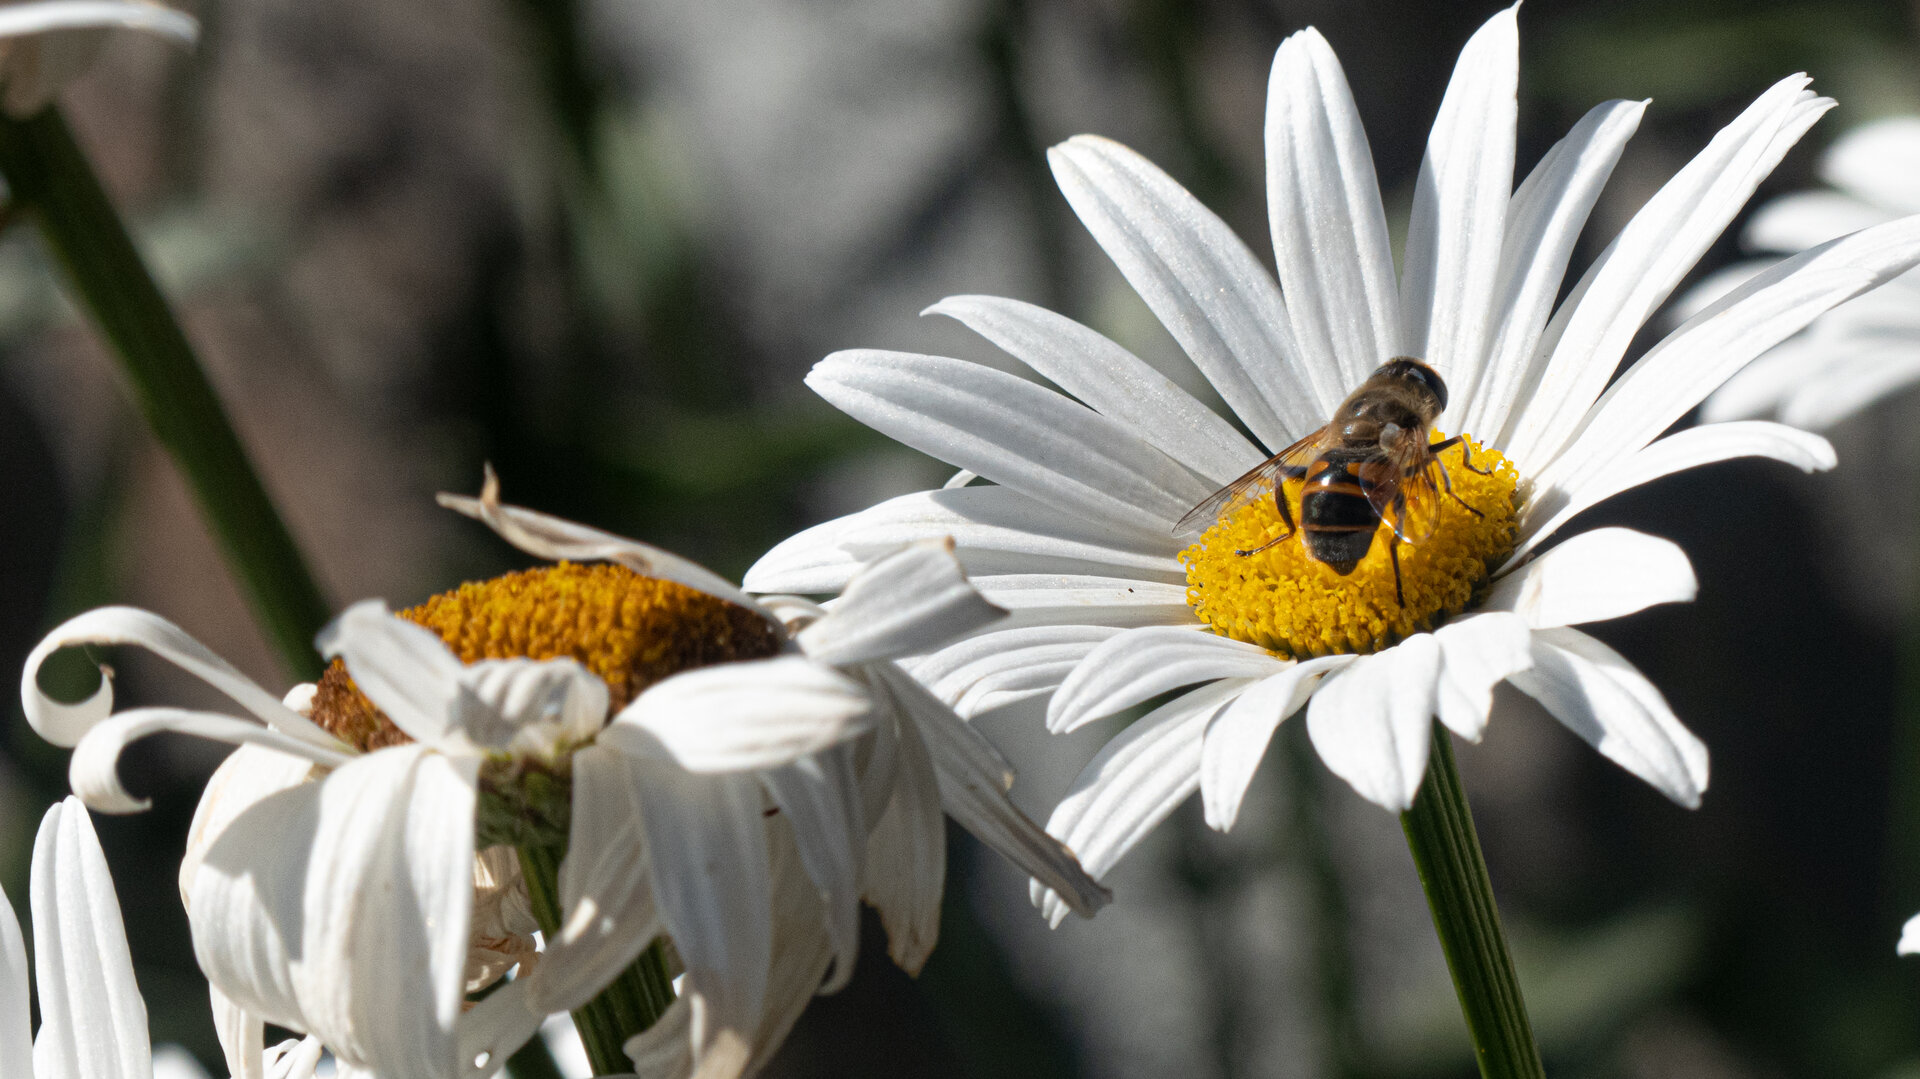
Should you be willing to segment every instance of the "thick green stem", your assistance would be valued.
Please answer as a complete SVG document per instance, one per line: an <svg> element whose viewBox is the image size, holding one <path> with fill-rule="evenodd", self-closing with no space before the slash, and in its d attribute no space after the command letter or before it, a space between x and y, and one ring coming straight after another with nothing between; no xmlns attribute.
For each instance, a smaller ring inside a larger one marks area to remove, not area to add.
<svg viewBox="0 0 1920 1079"><path fill-rule="evenodd" d="M621 1049L627 1039L653 1025L675 999L671 979L659 940L654 942L639 958L590 1002L571 1013L596 1076L630 1072L633 1066ZM561 911L558 887L559 852L547 847L528 845L517 847L533 913L542 931L550 937L560 928Z"/></svg>
<svg viewBox="0 0 1920 1079"><path fill-rule="evenodd" d="M58 110L51 107L24 121L0 116L0 170L16 203L32 213L70 288L117 356L136 404L150 429L180 468L275 646L294 675L311 678L319 670L311 640L328 618L328 609L287 527L276 512L186 338Z"/></svg>
<svg viewBox="0 0 1920 1079"><path fill-rule="evenodd" d="M1413 807L1402 815L1403 828L1429 903L1432 918L1452 976L1483 1079L1543 1079L1544 1073L1501 926L1487 870L1445 729L1436 725L1426 774Z"/></svg>

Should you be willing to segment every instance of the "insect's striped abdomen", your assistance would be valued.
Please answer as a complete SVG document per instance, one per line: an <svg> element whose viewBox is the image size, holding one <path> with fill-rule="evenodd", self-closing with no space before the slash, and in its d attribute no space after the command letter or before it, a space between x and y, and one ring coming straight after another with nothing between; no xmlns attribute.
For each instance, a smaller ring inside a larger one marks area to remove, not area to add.
<svg viewBox="0 0 1920 1079"><path fill-rule="evenodd" d="M1329 454L1313 462L1300 496L1301 529L1308 554L1345 576L1368 552L1381 519L1366 495L1372 479L1366 474L1376 469L1378 462L1340 460Z"/></svg>

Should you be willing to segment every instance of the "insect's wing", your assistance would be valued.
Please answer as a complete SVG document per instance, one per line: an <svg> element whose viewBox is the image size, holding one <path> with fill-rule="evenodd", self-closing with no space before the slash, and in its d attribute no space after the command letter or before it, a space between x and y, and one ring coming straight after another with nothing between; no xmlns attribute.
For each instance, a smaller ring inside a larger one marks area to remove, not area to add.
<svg viewBox="0 0 1920 1079"><path fill-rule="evenodd" d="M1198 535L1223 518L1273 492L1277 481L1293 469L1304 470L1318 453L1324 441L1328 428L1321 427L1214 493L1187 512L1173 527L1173 534L1181 537Z"/></svg>
<svg viewBox="0 0 1920 1079"><path fill-rule="evenodd" d="M1442 465L1438 456L1431 451L1424 431L1411 431L1389 450L1383 479L1368 489L1369 502L1402 542L1417 544L1431 536L1438 520L1441 501Z"/></svg>

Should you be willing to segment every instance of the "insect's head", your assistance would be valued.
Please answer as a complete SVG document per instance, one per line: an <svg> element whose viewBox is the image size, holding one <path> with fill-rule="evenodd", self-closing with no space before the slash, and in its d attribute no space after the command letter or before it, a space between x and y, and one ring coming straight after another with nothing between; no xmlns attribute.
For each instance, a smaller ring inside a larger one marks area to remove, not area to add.
<svg viewBox="0 0 1920 1079"><path fill-rule="evenodd" d="M1421 386L1437 400L1439 409L1444 410L1448 402L1448 391L1442 378L1434 369L1422 361L1412 357L1403 356L1393 358L1379 367L1372 377L1390 379Z"/></svg>

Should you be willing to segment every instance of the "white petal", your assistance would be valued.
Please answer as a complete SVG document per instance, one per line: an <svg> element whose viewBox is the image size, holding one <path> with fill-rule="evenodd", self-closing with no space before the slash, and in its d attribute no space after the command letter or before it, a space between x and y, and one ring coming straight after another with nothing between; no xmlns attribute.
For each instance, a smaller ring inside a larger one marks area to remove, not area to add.
<svg viewBox="0 0 1920 1079"><path fill-rule="evenodd" d="M686 770L703 773L745 771L782 765L869 730L871 701L862 687L827 667L794 655L770 659L722 664L675 674L646 689L611 721L598 740L631 756L666 756Z"/></svg>
<svg viewBox="0 0 1920 1079"><path fill-rule="evenodd" d="M1084 224L1240 420L1264 445L1277 450L1324 422L1324 412L1295 367L1301 358L1278 287L1231 229L1175 181L1134 152L1109 140L1082 135L1052 148L1048 155L1057 183Z"/></svg>
<svg viewBox="0 0 1920 1079"><path fill-rule="evenodd" d="M1376 365L1406 348L1385 218L1370 149L1340 62L1319 32L1310 27L1289 37L1279 48L1270 74L1265 132L1269 218L1281 285L1299 340L1299 358L1316 392L1315 405L1326 415Z"/></svg>
<svg viewBox="0 0 1920 1079"><path fill-rule="evenodd" d="M1514 685L1540 702L1554 717L1602 753L1683 806L1697 808L1709 778L1707 749L1679 723L1659 691L1622 657L1596 639L1565 627L1534 631L1534 668L1510 678Z"/></svg>
<svg viewBox="0 0 1920 1079"><path fill-rule="evenodd" d="M889 956L905 972L917 975L937 942L946 860L945 825L939 782L929 751L914 725L901 723L893 743L897 770L892 796L870 835L864 897L876 909L887 935Z"/></svg>
<svg viewBox="0 0 1920 1079"><path fill-rule="evenodd" d="M1449 624L1434 633L1442 652L1442 667L1436 687L1436 711L1442 723L1459 736L1477 744L1483 734L1490 714L1493 688L1515 673L1532 667L1530 631L1525 620L1516 615L1497 611L1475 615Z"/></svg>
<svg viewBox="0 0 1920 1079"><path fill-rule="evenodd" d="M198 23L191 16L145 0L46 0L42 2L10 4L0 8L0 37L13 37L59 31L93 28L124 28L158 33L191 45L197 39Z"/></svg>
<svg viewBox="0 0 1920 1079"><path fill-rule="evenodd" d="M1515 573L1508 574L1496 584L1482 605L1488 610L1517 612L1534 628L1571 625L1621 617L1660 603L1689 602L1697 595L1697 581L1685 552L1671 541L1629 529L1613 527L1593 530L1571 537Z"/></svg>
<svg viewBox="0 0 1920 1079"><path fill-rule="evenodd" d="M264 1061L267 1079L315 1079L325 1050L319 1039L310 1035L297 1041L289 1039L265 1050ZM336 1070L337 1079L348 1079L349 1068ZM232 1079L243 1079L237 1075Z"/></svg>
<svg viewBox="0 0 1920 1079"><path fill-rule="evenodd" d="M669 1006L653 1025L628 1039L623 1046L623 1051L633 1065L636 1076L680 1078L691 1075L694 1068L691 1043L691 1005L683 996Z"/></svg>
<svg viewBox="0 0 1920 1079"><path fill-rule="evenodd" d="M1920 262L1920 214L1857 233L1793 257L1760 274L1685 323L1636 362L1601 396L1557 459L1537 474L1536 488L1572 487L1648 444L1742 366L1836 304L1884 283Z"/></svg>
<svg viewBox="0 0 1920 1079"><path fill-rule="evenodd" d="M1783 405L1780 418L1792 426L1815 430L1826 430L1871 405L1920 381L1920 343L1910 337L1900 340L1849 345L1840 363L1820 377L1804 377L1798 392Z"/></svg>
<svg viewBox="0 0 1920 1079"><path fill-rule="evenodd" d="M1678 471L1735 458L1753 456L1777 459L1808 472L1831 469L1837 462L1832 446L1823 437L1780 424L1762 421L1733 421L1690 428L1651 443L1571 491L1550 491L1530 510L1522 528L1522 540L1513 557L1521 559L1575 515L1613 495Z"/></svg>
<svg viewBox="0 0 1920 1079"><path fill-rule="evenodd" d="M1479 28L1463 49L1435 120L1416 185L1400 289L1408 341L1415 352L1442 373L1459 395L1470 397L1477 385L1490 337L1490 324L1509 198L1513 188L1518 48L1516 6L1497 13Z"/></svg>
<svg viewBox="0 0 1920 1079"><path fill-rule="evenodd" d="M150 1079L152 1069L146 1007L136 984L119 905L105 859L84 806L71 796L47 810L34 843L31 895L38 1004L42 1022L34 1047L35 1067L24 1072L78 1079Z"/></svg>
<svg viewBox="0 0 1920 1079"><path fill-rule="evenodd" d="M497 986L486 998L477 1002L460 1017L456 1029L457 1055L463 1079L486 1079L503 1073L502 1062L536 1036L545 1017L533 1000L531 979L521 978ZM534 968L536 973L546 966L543 962Z"/></svg>
<svg viewBox="0 0 1920 1079"><path fill-rule="evenodd" d="M1322 677L1352 662L1352 656L1328 656L1295 663L1254 684L1212 717L1205 730L1199 776L1207 825L1224 833L1234 826L1245 793L1278 726L1305 703Z"/></svg>
<svg viewBox="0 0 1920 1079"><path fill-rule="evenodd" d="M1920 915L1916 915L1904 924L1899 942L1896 948L1896 954L1903 955L1920 954Z"/></svg>
<svg viewBox="0 0 1920 1079"><path fill-rule="evenodd" d="M1113 627L1064 625L1031 627L983 633L902 665L966 719L992 709L1053 691L1096 645L1124 631Z"/></svg>
<svg viewBox="0 0 1920 1079"><path fill-rule="evenodd" d="M1264 456L1227 422L1159 372L1098 332L1046 309L1015 300L989 296L953 296L921 313L946 315L961 321L1096 411L1128 425L1152 446L1218 484L1228 483Z"/></svg>
<svg viewBox="0 0 1920 1079"><path fill-rule="evenodd" d="M1503 239L1500 268L1490 320L1492 332L1485 369L1474 387L1453 387L1455 404L1441 422L1443 429L1493 436L1505 428L1514 400L1515 387L1525 375L1558 294L1570 256L1597 199L1643 115L1647 102L1611 101L1593 108L1541 160L1510 199Z"/></svg>
<svg viewBox="0 0 1920 1079"><path fill-rule="evenodd" d="M1048 729L1059 734L1117 713L1182 686L1224 678L1261 678L1280 671L1286 664L1259 647L1216 635L1199 628L1147 627L1120 634L1092 650L1060 687L1048 707Z"/></svg>
<svg viewBox="0 0 1920 1079"><path fill-rule="evenodd" d="M120 782L117 769L119 756L128 744L152 734L166 732L186 734L237 745L255 745L327 767L336 767L353 759L352 755L335 750L325 750L249 721L214 713L171 708L139 708L120 713L93 727L80 742L69 761L70 786L88 805L104 813L133 813L149 809L151 800L133 797Z"/></svg>
<svg viewBox="0 0 1920 1079"><path fill-rule="evenodd" d="M1841 359L1836 343L1809 330L1774 347L1731 376L1703 402L1697 420L1703 425L1772 414L1815 384L1825 381ZM1753 275L1732 279L1727 288L1707 301L1720 298Z"/></svg>
<svg viewBox="0 0 1920 1079"><path fill-rule="evenodd" d="M1137 577L1168 582L1184 581L1184 571L1175 558L1178 546L1170 531L1118 536L1099 524L1062 515L1058 506L1038 501L1007 487L980 486L909 493L805 530L776 545L746 573L746 587L755 592L833 593L842 590L864 561L914 542L949 536L968 575L1045 572Z"/></svg>
<svg viewBox="0 0 1920 1079"><path fill-rule="evenodd" d="M29 969L24 939L17 916L4 891L0 891L0 1074L10 1079L32 1079L32 1039L29 1023L30 1017Z"/></svg>
<svg viewBox="0 0 1920 1079"><path fill-rule="evenodd" d="M452 746L442 746L443 752L466 745L527 756L550 753L589 740L606 722L610 701L607 683L569 656L542 660L522 658L480 661L465 667L458 676L466 691L459 700L462 708L451 727Z"/></svg>
<svg viewBox="0 0 1920 1079"><path fill-rule="evenodd" d="M1528 473L1535 473L1558 450L1611 377L1632 338L1797 139L1833 102L1807 91L1808 78L1799 74L1775 84L1720 133L1641 208L1585 275L1553 319L1535 354L1543 355L1514 394L1529 405L1514 414L1498 445Z"/></svg>
<svg viewBox="0 0 1920 1079"><path fill-rule="evenodd" d="M126 607L104 607L78 615L55 628L29 653L21 677L21 699L25 714L37 733L57 746L74 747L87 730L112 713L111 681L104 677L100 688L84 702L68 706L41 694L36 678L40 667L53 652L69 646L137 644L202 679L273 728L318 746L340 749L340 743L305 718L283 705L278 697L258 685L171 622L144 610Z"/></svg>
<svg viewBox="0 0 1920 1079"><path fill-rule="evenodd" d="M941 357L872 350L835 352L814 366L805 382L835 407L903 444L1055 506L1058 513L1087 515L1106 525L1155 539L1210 491L1205 482L1143 441L1126 425L1026 379L971 362Z"/></svg>
<svg viewBox="0 0 1920 1079"><path fill-rule="evenodd" d="M851 978L858 953L861 881L867 836L859 786L847 748L837 748L764 773L761 779L771 799L786 816L804 868L817 889L826 908L826 928L834 956L833 975L821 992L837 992Z"/></svg>
<svg viewBox="0 0 1920 1079"><path fill-rule="evenodd" d="M463 734L457 721L472 707L462 680L463 664L434 631L394 616L382 600L372 599L354 603L321 630L314 643L325 658L342 658L357 687L404 732L425 745L443 746Z"/></svg>
<svg viewBox="0 0 1920 1079"><path fill-rule="evenodd" d="M1051 816L1047 830L1076 852L1088 875L1101 879L1142 839L1198 787L1203 733L1213 714L1254 682L1249 678L1223 679L1183 694L1135 722L1109 741L1083 770ZM1035 882L1030 894L1050 923L1057 926L1069 910L1065 901Z"/></svg>
<svg viewBox="0 0 1920 1079"><path fill-rule="evenodd" d="M1837 140L1824 157L1820 169L1823 179L1879 206L1905 213L1920 212L1920 196L1916 195L1915 176L1920 174L1920 121L1912 117L1891 117L1859 126Z"/></svg>
<svg viewBox="0 0 1920 1079"><path fill-rule="evenodd" d="M1802 191L1788 194L1772 200L1755 212L1746 224L1742 237L1744 246L1755 251L1799 251L1867 227L1885 222L1899 215L1848 195L1830 191Z"/></svg>
<svg viewBox="0 0 1920 1079"><path fill-rule="evenodd" d="M279 791L304 783L311 777L314 767L311 761L258 746L241 745L223 761L205 785L191 821L178 876L179 890L183 906L192 915L191 902L194 877L207 851L232 822L259 801ZM216 986L216 1019L231 1001L219 994Z"/></svg>
<svg viewBox="0 0 1920 1079"><path fill-rule="evenodd" d="M843 594L828 608L829 613L797 634L796 644L814 662L839 667L926 652L1002 618L1007 612L988 603L969 582L948 540L916 543L872 562L852 578Z"/></svg>
<svg viewBox="0 0 1920 1079"><path fill-rule="evenodd" d="M700 565L663 549L528 509L500 503L498 479L488 465L479 499L443 493L437 496L438 504L485 523L508 542L528 553L554 561L605 561L622 565L643 576L670 581L758 612L758 605L731 582Z"/></svg>
<svg viewBox="0 0 1920 1079"><path fill-rule="evenodd" d="M1383 652L1361 657L1321 684L1308 705L1308 731L1316 750L1326 765L1368 800L1397 813L1410 809L1423 777L1434 732L1433 720L1442 649L1431 634L1419 634Z"/></svg>
<svg viewBox="0 0 1920 1079"><path fill-rule="evenodd" d="M634 759L629 762L654 870L654 889L661 916L686 967L685 993L705 1000L704 1017L696 1010L694 1037L697 1052L721 1029L752 1030L762 1007L771 952L769 867L760 784L751 776L690 774L662 760Z"/></svg>
<svg viewBox="0 0 1920 1079"><path fill-rule="evenodd" d="M264 1025L260 1020L235 1004L216 987L209 986L210 1005L215 1029L229 1072L230 1079L265 1079L266 1048L264 1042Z"/></svg>
<svg viewBox="0 0 1920 1079"><path fill-rule="evenodd" d="M924 740L936 772L943 809L969 832L1062 899L1075 912L1086 918L1111 901L1111 894L1085 873L1072 851L1030 819L1006 797L1015 776L1003 757L979 734L899 668L884 664L875 670Z"/></svg>
<svg viewBox="0 0 1920 1079"><path fill-rule="evenodd" d="M972 582L989 601L1009 611L1011 616L1000 625L1007 628L1048 625L1092 625L1124 628L1151 625L1195 625L1195 620L1187 601L1185 583L1176 584L1127 578L1058 574L1005 574L974 577Z"/></svg>

